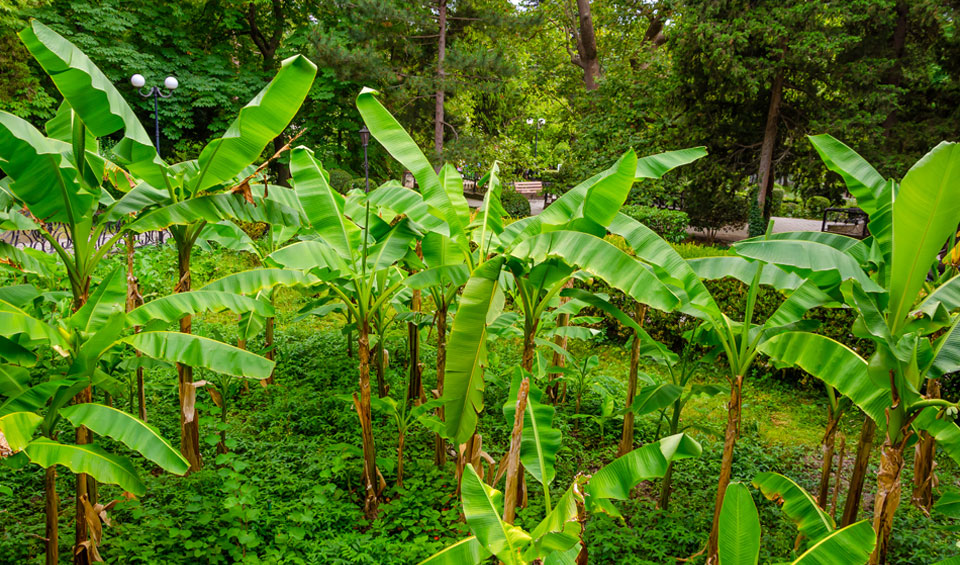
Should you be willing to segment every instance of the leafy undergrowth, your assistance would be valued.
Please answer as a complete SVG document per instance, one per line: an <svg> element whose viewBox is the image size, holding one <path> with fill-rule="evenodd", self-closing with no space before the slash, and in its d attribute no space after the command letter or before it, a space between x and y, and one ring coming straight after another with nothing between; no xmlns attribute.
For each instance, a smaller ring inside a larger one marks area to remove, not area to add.
<svg viewBox="0 0 960 565"><path fill-rule="evenodd" d="M259 563L415 563L467 534L456 497L453 459L442 469L433 465L434 436L415 424L406 439L405 488L395 488L397 431L392 420L374 415L379 466L389 485L379 518L371 524L362 519L359 434L355 412L341 397L356 390L356 359L348 357L340 318L294 320L301 299L293 292L280 295L277 384L267 389L254 383L235 398L226 425L219 424L219 410L204 392L198 397L206 469L184 478L158 473L143 459L137 461L148 488L145 497L120 503L109 513L113 524L105 529L101 551L107 562L130 564ZM690 403L682 424L704 447L702 458L678 462L669 510L656 510L660 484L652 481L637 488L633 499L620 505L624 519L592 515L585 534L592 563L646 564L675 562L700 552L710 528L719 470L725 412L723 397ZM734 465L734 480L747 482L760 471L776 471L791 477L810 491L817 486L820 462L819 440L827 418L823 393L771 378L753 376L746 381L742 431ZM0 484L11 487L13 495L0 494L0 563L42 563L43 518L42 473L30 466L0 474ZM555 421L565 438L552 491L555 500L578 473L589 473L615 458L620 432L620 420L573 419L573 403L569 394ZM913 458L909 456L903 478L904 497L893 533L892 564L928 564L956 553L955 536L946 520L924 516L908 503ZM500 409L509 391L504 374L519 363L519 342L505 339L494 344L480 425L485 450L498 460L507 448L508 431ZM147 374L149 421L176 444L179 434L174 371L155 370ZM797 531L776 505L755 494L764 527L761 562L780 562L790 557ZM598 381L622 406L629 353L620 346L598 343L573 347L573 353L599 355ZM61 555L68 556L73 534L73 479L62 469L57 483L61 499ZM404 391L405 329L388 335L392 367L387 376L393 390ZM529 507L518 512L518 523L530 530L542 515L543 503L538 486L528 475ZM197 280L208 280L249 264L201 260ZM234 331L229 320L217 315L197 322L197 333L219 333L228 339ZM435 386L433 333L422 344L425 389ZM655 414L637 421L637 443L653 440L662 425ZM852 414L842 424L848 438L847 473L859 431L860 417ZM957 483L957 466L941 457L941 487ZM600 397L592 391L585 394L582 411L592 415L600 412ZM877 461L873 458L863 506L871 509ZM165 292L171 272L145 282ZM702 372L695 377L702 383L721 381L723 373ZM101 486L101 500L122 498L116 487ZM230 453L217 455L220 428L224 428ZM644 371L656 377L659 368L645 365ZM170 259L161 248L158 259Z"/></svg>

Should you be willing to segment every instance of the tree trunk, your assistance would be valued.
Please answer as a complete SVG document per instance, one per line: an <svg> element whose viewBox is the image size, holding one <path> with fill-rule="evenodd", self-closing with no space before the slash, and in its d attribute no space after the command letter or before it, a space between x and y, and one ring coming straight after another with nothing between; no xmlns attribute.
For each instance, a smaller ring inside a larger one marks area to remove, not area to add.
<svg viewBox="0 0 960 565"><path fill-rule="evenodd" d="M437 391L440 398L443 397L445 374L446 350L446 342L447 308L444 303L437 311L437 321L436 325L437 331ZM443 467L446 462L446 447L444 438L437 433L435 436L435 464L439 467ZM444 407L440 406L437 410L440 421L445 421Z"/></svg>
<svg viewBox="0 0 960 565"><path fill-rule="evenodd" d="M836 436L839 424L839 415L831 413L822 444L823 461L822 462L820 482L818 488L817 503L820 508L826 511L830 487L830 480L832 473L834 452Z"/></svg>
<svg viewBox="0 0 960 565"><path fill-rule="evenodd" d="M933 494L932 489L936 480L934 472L935 468L935 455L936 451L935 440L927 431L921 431L915 449L913 488L912 499L913 504L929 513L933 503ZM935 379L929 379L926 386L926 398L933 399L941 397L939 380Z"/></svg>
<svg viewBox="0 0 960 565"><path fill-rule="evenodd" d="M56 465L52 465L45 469L44 480L46 525L45 529L46 545L46 557L45 561L46 565L59 565L58 550L58 519L59 501L56 486Z"/></svg>
<svg viewBox="0 0 960 565"><path fill-rule="evenodd" d="M289 165L283 162L278 158L271 162L276 178L276 184L289 187L289 181L291 177L290 172ZM273 144L274 152L280 152L286 144L282 133L273 139Z"/></svg>
<svg viewBox="0 0 960 565"><path fill-rule="evenodd" d="M143 304L143 300L139 290L138 280L135 275L134 268L135 246L135 238L133 234L128 234L126 238L127 283L126 312L129 312ZM146 423L147 419L143 368L138 366L136 370L137 395L138 399L138 417ZM134 326L134 333L139 333L141 326ZM142 355L140 351L136 351L136 355L139 359Z"/></svg>
<svg viewBox="0 0 960 565"><path fill-rule="evenodd" d="M354 399L360 420L361 426L363 454L363 478L365 486L364 514L369 521L376 518L378 511L379 494L375 444L372 430L370 373L369 326L367 320L358 320L359 387L360 391L359 401L354 394Z"/></svg>
<svg viewBox="0 0 960 565"><path fill-rule="evenodd" d="M532 327L524 333L522 357L521 360L521 366L525 371L532 372L533 362L536 349L535 344L535 337L537 325L537 322L534 322Z"/></svg>
<svg viewBox="0 0 960 565"><path fill-rule="evenodd" d="M860 508L862 492L872 450L876 428L876 424L869 416L865 416L864 422L861 432L850 480L847 497L843 514L839 527L845 527L856 522Z"/></svg>
<svg viewBox="0 0 960 565"><path fill-rule="evenodd" d="M404 452L405 434L400 434L398 440L398 453L396 486L399 488L403 488L404 467Z"/></svg>
<svg viewBox="0 0 960 565"><path fill-rule="evenodd" d="M577 0L577 8L579 19L578 52L578 65L583 69L585 86L587 90L596 90L598 86L596 80L600 73L597 44L589 0Z"/></svg>
<svg viewBox="0 0 960 565"><path fill-rule="evenodd" d="M438 12L439 26L438 49L437 74L438 85L436 93L435 118L434 144L437 155L442 158L443 147L444 109L444 101L445 97L444 88L444 81L445 77L444 64L446 44L447 18L447 0L438 0Z"/></svg>
<svg viewBox="0 0 960 565"><path fill-rule="evenodd" d="M415 404L425 401L422 383L422 378L420 363L420 339L419 328L415 320L407 323L408 337L409 359L409 375L407 397L409 401L413 401ZM411 310L417 314L421 311L421 290L413 290L411 300Z"/></svg>
<svg viewBox="0 0 960 565"><path fill-rule="evenodd" d="M555 404L558 402L558 388L557 377L548 375L549 381L546 392L549 399ZM556 323L558 328L567 326L569 323L570 314L565 313L558 315ZM558 352L554 352L552 362L553 366L563 367L566 360L564 356ZM553 342L565 351L567 348L567 336L556 336ZM560 296L560 306L569 301L568 297ZM564 288L572 288L573 284L573 278L565 284Z"/></svg>
<svg viewBox="0 0 960 565"><path fill-rule="evenodd" d="M199 471L203 465L199 440L199 415L195 408L196 396L196 387L192 386L193 378L192 367L177 363L180 406L181 452L190 464L190 471ZM180 279L174 290L177 293L188 292L191 287L190 263L191 247L188 243L178 240L178 267ZM180 332L187 334L192 333L192 320L190 315L180 318Z"/></svg>
<svg viewBox="0 0 960 565"><path fill-rule="evenodd" d="M82 472L76 476L75 489L76 510L75 517L75 542L73 559L74 565L86 565L91 561L85 549L76 550L88 539L88 532L85 517L85 511L82 504L82 497L96 501L95 480ZM85 305L89 297L89 279L87 279L79 293L75 293L74 297L73 308L74 313ZM75 444L80 445L89 444L92 440L92 435L89 429L84 426L78 426L75 430ZM75 396L73 400L74 404L88 403L92 402L92 387L88 386Z"/></svg>
<svg viewBox="0 0 960 565"><path fill-rule="evenodd" d="M669 502L672 492L673 460L668 465L662 482L661 491L658 507L663 510L668 510ZM676 434L679 429L679 425L681 409L681 399L675 400L670 427L670 435Z"/></svg>
<svg viewBox="0 0 960 565"><path fill-rule="evenodd" d="M894 516L899 505L901 492L901 473L904 465L903 454L903 443L894 446L888 437L881 450L881 460L877 478L878 482L877 494L875 499L873 528L876 533L876 545L869 561L870 565L887 564L887 554ZM901 433L909 433L908 429Z"/></svg>
<svg viewBox="0 0 960 565"><path fill-rule="evenodd" d="M503 520L508 523L513 524L516 514L517 498L523 471L520 461L520 451L523 427L523 422L529 388L529 378L525 377L519 387L514 420L511 436L511 443L506 462L506 481L504 493L504 509Z"/></svg>
<svg viewBox="0 0 960 565"><path fill-rule="evenodd" d="M888 71L884 83L898 88L902 82L902 62L905 51L908 23L909 8L905 0L898 0L896 4L897 20L892 40L892 47L894 63ZM896 100L900 96L895 92L895 100L891 107L883 124L884 137L888 137L893 127L897 124Z"/></svg>
<svg viewBox="0 0 960 565"><path fill-rule="evenodd" d="M840 436L840 447L838 457L837 470L835 474L835 481L832 498L831 507L829 513L831 518L835 519L840 489L841 487L842 475L845 451L845 435L841 433Z"/></svg>
<svg viewBox="0 0 960 565"><path fill-rule="evenodd" d="M758 175L760 183L757 199L757 206L763 213L765 219L769 218L769 212L766 206L767 197L772 192L774 175L773 166L773 155L776 142L784 79L784 72L782 68L777 72L772 86L769 106L761 149L760 164Z"/></svg>
<svg viewBox="0 0 960 565"><path fill-rule="evenodd" d="M638 369L640 353L640 338L639 333L635 332L632 346L626 402L625 406L628 410L624 415L624 419L622 437L619 448L618 456L624 455L633 450L634 438L634 424L635 414L629 410L633 402L636 393L638 376ZM637 302L636 307L636 315L638 319L638 323L642 325L645 314L645 308Z"/></svg>
<svg viewBox="0 0 960 565"><path fill-rule="evenodd" d="M718 553L719 517L726 490L731 478L734 449L739 431L741 418L742 390L743 376L738 375L731 388L731 394L728 406L728 419L725 434L724 448L723 453L712 527L709 539L707 553L708 557L707 564L716 564L718 560Z"/></svg>

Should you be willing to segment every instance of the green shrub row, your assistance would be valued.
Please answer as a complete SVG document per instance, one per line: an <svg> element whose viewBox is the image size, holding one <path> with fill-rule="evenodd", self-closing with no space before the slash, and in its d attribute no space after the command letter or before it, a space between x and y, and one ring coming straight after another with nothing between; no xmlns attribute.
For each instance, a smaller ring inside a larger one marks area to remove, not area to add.
<svg viewBox="0 0 960 565"><path fill-rule="evenodd" d="M689 225L689 217L685 212L640 205L627 205L620 210L625 214L645 225L669 242L678 243L687 238L687 229Z"/></svg>

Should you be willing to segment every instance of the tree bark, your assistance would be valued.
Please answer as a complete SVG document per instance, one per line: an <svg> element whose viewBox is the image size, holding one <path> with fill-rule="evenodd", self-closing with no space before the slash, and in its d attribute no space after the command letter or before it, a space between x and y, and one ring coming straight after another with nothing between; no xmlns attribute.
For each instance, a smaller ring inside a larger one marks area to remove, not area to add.
<svg viewBox="0 0 960 565"><path fill-rule="evenodd" d="M743 375L738 375L731 388L731 394L728 406L728 414L723 453L712 527L708 543L707 556L708 554L707 564L714 564L718 562L719 517L725 493L731 479L733 455L737 437L739 433L741 418L742 392Z"/></svg>
<svg viewBox="0 0 960 565"><path fill-rule="evenodd" d="M446 45L447 19L447 0L438 0L438 15L439 25L438 48L437 74L438 86L436 93L434 143L436 154L442 158L443 147L444 109L444 102L445 98L444 85L445 75L444 64Z"/></svg>
<svg viewBox="0 0 960 565"><path fill-rule="evenodd" d="M759 173L760 187L758 192L757 201L758 208L763 212L765 219L769 218L769 212L766 206L767 197L772 192L774 175L773 166L773 155L777 138L779 117L782 100L782 95L784 79L784 72L782 68L777 71L771 90L770 100L761 149Z"/></svg>
<svg viewBox="0 0 960 565"><path fill-rule="evenodd" d="M847 497L843 514L839 527L845 527L856 522L860 508L862 492L872 450L876 429L876 424L869 416L865 416L864 423L862 428L849 484Z"/></svg>
<svg viewBox="0 0 960 565"><path fill-rule="evenodd" d="M446 350L446 345L447 307L443 303L437 312L437 389L439 397L443 397L445 374ZM439 467L443 467L446 462L446 446L444 438L437 433L435 436L435 464ZM445 421L444 407L440 406L437 410L440 421Z"/></svg>
<svg viewBox="0 0 960 565"><path fill-rule="evenodd" d="M56 465L52 465L45 469L44 479L45 501L45 512L46 522L45 526L46 548L46 552L45 561L46 565L59 565L58 528L58 519L59 501L56 486Z"/></svg>
<svg viewBox="0 0 960 565"><path fill-rule="evenodd" d="M668 510L669 502L672 492L672 475L674 470L673 465L673 461L668 463L661 487L661 492L658 507L663 510ZM679 429L679 425L681 409L681 399L678 398L674 404L670 428L670 435L676 434Z"/></svg>
<svg viewBox="0 0 960 565"><path fill-rule="evenodd" d="M557 376L548 376L549 381L546 392L552 403L556 404L558 400L558 389ZM565 358L560 352L554 352L552 362L553 366L562 367L565 365ZM556 323L558 328L568 326L570 317L568 313L558 315ZM565 351L567 348L567 336L556 336L553 342ZM573 279L569 279L563 288L573 288ZM569 301L568 297L560 296L560 306Z"/></svg>
<svg viewBox="0 0 960 565"><path fill-rule="evenodd" d="M933 504L933 494L932 489L936 480L934 472L935 468L935 455L936 451L935 440L927 431L920 431L919 440L915 448L914 471L912 501L915 506L929 512ZM941 397L940 384L937 379L929 379L926 386L926 399L937 399Z"/></svg>
<svg viewBox="0 0 960 565"><path fill-rule="evenodd" d="M361 425L363 456L363 478L365 486L364 515L369 520L375 519L378 513L379 494L378 483L378 473L376 465L376 453L374 439L372 431L370 373L369 325L366 319L358 321L359 386L360 390L359 401L354 394L354 399Z"/></svg>
<svg viewBox="0 0 960 565"><path fill-rule="evenodd" d="M503 520L508 523L513 524L516 514L517 498L523 471L519 458L523 427L523 422L529 388L529 378L525 377L519 387L513 426L511 436L511 443L507 458L506 477L504 496L504 509Z"/></svg>
<svg viewBox="0 0 960 565"><path fill-rule="evenodd" d="M126 238L127 282L126 312L129 312L143 304L143 300L139 290L139 285L134 271L135 239L133 234L128 234ZM147 422L146 404L143 371L143 367L137 367L136 372L136 381L138 401L138 415L141 420ZM134 326L134 333L140 333L140 326ZM135 355L139 358L143 355L138 350Z"/></svg>
<svg viewBox="0 0 960 565"><path fill-rule="evenodd" d="M640 354L640 336L635 331L631 352L627 394L625 406L628 410L624 415L624 419L622 437L619 448L618 455L619 457L633 450L634 440L634 424L635 414L629 410L635 398L638 378L638 370ZM637 302L636 307L636 314L638 323L642 326L646 310L644 306Z"/></svg>
<svg viewBox="0 0 960 565"><path fill-rule="evenodd" d="M90 561L89 555L80 545L88 539L88 532L85 519L85 511L81 501L83 496L90 500L96 500L95 480L82 472L76 475L75 490L76 509L75 518L75 542L73 559L74 565L87 565ZM74 294L73 311L75 313L86 304L89 297L89 289L90 281L87 277L80 292ZM78 426L75 430L75 444L80 445L89 444L92 440L92 435L89 429L84 426ZM88 386L75 396L73 400L74 404L88 403L92 402L92 387Z"/></svg>
<svg viewBox="0 0 960 565"><path fill-rule="evenodd" d="M409 375L407 396L408 400L417 403L425 401L422 383L422 377L420 363L420 336L418 327L416 321L412 321L407 323L408 337L409 359ZM417 314L421 311L421 290L413 290L411 300L411 310Z"/></svg>
<svg viewBox="0 0 960 565"><path fill-rule="evenodd" d="M832 474L836 435L838 430L839 422L839 415L831 413L822 444L822 451L823 457L820 481L818 490L817 501L818 506L826 512L827 506L830 487L830 479Z"/></svg>
<svg viewBox="0 0 960 565"><path fill-rule="evenodd" d="M575 63L583 69L585 86L587 90L596 90L598 86L596 80L600 73L597 43L589 0L577 0L577 7L579 23L579 31L577 44L578 50L578 57Z"/></svg>
<svg viewBox="0 0 960 565"><path fill-rule="evenodd" d="M404 451L405 435L401 434L398 439L398 453L396 486L399 488L403 488L404 467Z"/></svg>
<svg viewBox="0 0 960 565"><path fill-rule="evenodd" d="M195 408L196 396L196 387L192 386L193 378L192 367L177 363L180 406L181 452L190 464L190 471L199 471L203 465L199 440L199 415ZM189 292L191 287L190 259L191 253L190 242L178 241L178 270L180 278L174 290L176 293ZM189 315L182 318L179 323L181 333L188 334L192 333L192 319Z"/></svg>
<svg viewBox="0 0 960 565"><path fill-rule="evenodd" d="M882 448L880 467L877 478L878 482L877 495L875 499L873 528L876 533L876 545L869 563L875 565L887 563L887 554L894 516L899 505L901 492L901 473L904 465L903 454L903 443L894 446L888 437Z"/></svg>

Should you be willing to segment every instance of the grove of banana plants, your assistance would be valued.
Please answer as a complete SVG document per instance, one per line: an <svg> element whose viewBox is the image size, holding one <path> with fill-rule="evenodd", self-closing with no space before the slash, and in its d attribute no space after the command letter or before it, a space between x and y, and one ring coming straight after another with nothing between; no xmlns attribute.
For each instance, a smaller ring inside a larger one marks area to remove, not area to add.
<svg viewBox="0 0 960 565"><path fill-rule="evenodd" d="M355 107L374 149L385 152L416 180L377 179L341 194L314 148L298 145L294 120L315 81L327 80L307 57L292 56L222 132L186 161L166 162L120 91L80 48L35 19L18 36L60 95L54 119L39 125L0 110L0 492L0 563L286 563L561 564L614 563L803 564L960 563L960 432L955 377L960 370L960 144L944 140L896 178L885 178L853 149L827 132L807 138L828 173L838 175L868 221L866 238L816 231L766 232L710 254L692 254L621 210L635 185L655 184L712 155L700 146L641 156L624 146L617 161L562 193L537 215L513 219L503 207L505 163L485 163L479 205L464 196L464 179L455 164L433 163L372 88L356 92ZM51 253L17 243L17 232L38 234ZM287 163L291 177L281 183L271 172L273 162ZM161 233L160 244L142 244L145 233Z"/></svg>

